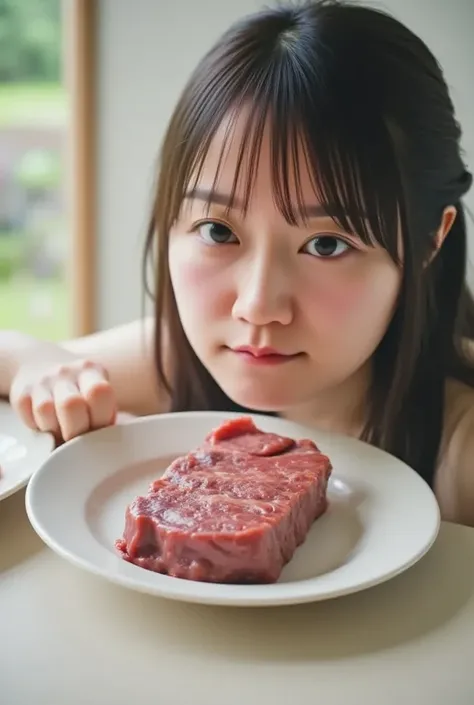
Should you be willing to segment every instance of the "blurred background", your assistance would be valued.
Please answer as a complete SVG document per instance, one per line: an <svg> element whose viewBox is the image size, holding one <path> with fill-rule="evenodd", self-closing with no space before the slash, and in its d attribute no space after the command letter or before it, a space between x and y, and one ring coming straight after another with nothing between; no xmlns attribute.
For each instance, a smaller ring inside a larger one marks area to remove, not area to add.
<svg viewBox="0 0 474 705"><path fill-rule="evenodd" d="M60 0L0 0L0 327L21 328L38 335L57 339L68 334L69 292L64 269L68 261L70 239L67 221L64 172L66 168L66 141L68 121L68 96L63 79L62 29Z"/></svg>
<svg viewBox="0 0 474 705"><path fill-rule="evenodd" d="M153 0L0 0L0 328L13 327L54 339L116 325L142 315L140 258L149 208L157 153L169 116L189 73L217 36L237 17L268 4L254 0L176 0L172 3ZM463 145L469 166L474 170L474 46L471 38L474 25L474 4L473 0L390 0L373 4L391 11L426 41L443 66L464 133ZM87 11L86 38L80 51L72 51L74 36L85 25L65 27L71 9ZM70 62L82 62L82 69L88 71L82 85L68 80ZM81 125L71 130L71 125L90 116L93 140L78 140ZM474 193L469 194L467 204L474 213ZM88 47L94 46L93 63L88 62ZM76 307L87 308L86 314L78 318ZM473 222L469 223L474 248ZM70 155L77 151L75 164Z"/></svg>

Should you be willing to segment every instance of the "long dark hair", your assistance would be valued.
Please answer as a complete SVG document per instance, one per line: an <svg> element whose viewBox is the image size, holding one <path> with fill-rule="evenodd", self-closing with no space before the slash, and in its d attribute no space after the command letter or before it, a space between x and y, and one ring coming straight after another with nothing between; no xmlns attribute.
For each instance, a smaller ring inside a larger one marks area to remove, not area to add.
<svg viewBox="0 0 474 705"><path fill-rule="evenodd" d="M336 0L315 0L261 11L234 24L201 61L186 86L172 116L161 151L157 188L145 249L145 272L150 257L156 258L156 367L161 384L170 392L173 410L233 410L239 408L228 399L195 355L182 329L171 285L167 261L169 232L180 212L185 192L194 173L197 179L211 141L225 116L237 116L242 105L250 106L248 127L239 150L246 158L246 204L250 199L264 126L270 122L273 148L273 189L278 206L289 223L297 223L302 202L298 191L297 213L290 197L289 172L304 157L314 177L314 189L321 202L333 205L335 222L369 244L380 243L402 269L402 285L396 312L373 358L373 374L363 438L405 460L431 484L439 450L443 421L446 378L452 377L474 386L474 373L463 348L463 339L473 337L474 305L465 283L466 253L466 225L462 199L472 183L462 159L459 127L440 65L422 41L402 24L382 11ZM440 251L433 256L435 238L445 208L451 204L457 208L456 220ZM164 336L173 357L173 374L168 380L163 363ZM403 255L400 259L399 232L402 237ZM234 191L239 178L240 168L236 169Z"/></svg>

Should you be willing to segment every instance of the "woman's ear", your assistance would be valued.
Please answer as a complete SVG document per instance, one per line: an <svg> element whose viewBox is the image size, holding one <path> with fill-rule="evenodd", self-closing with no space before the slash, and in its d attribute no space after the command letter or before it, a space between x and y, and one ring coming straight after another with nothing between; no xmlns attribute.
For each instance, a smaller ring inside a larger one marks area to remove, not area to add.
<svg viewBox="0 0 474 705"><path fill-rule="evenodd" d="M457 214L457 210L455 206L447 206L443 211L440 225L434 236L432 243L432 250L430 255L426 264L429 265L434 259L440 250L455 221Z"/></svg>
<svg viewBox="0 0 474 705"><path fill-rule="evenodd" d="M440 226L436 233L433 244L434 246L434 254L436 254L440 249L444 242L446 237L450 231L457 215L457 210L455 206L449 206L444 209L441 220Z"/></svg>

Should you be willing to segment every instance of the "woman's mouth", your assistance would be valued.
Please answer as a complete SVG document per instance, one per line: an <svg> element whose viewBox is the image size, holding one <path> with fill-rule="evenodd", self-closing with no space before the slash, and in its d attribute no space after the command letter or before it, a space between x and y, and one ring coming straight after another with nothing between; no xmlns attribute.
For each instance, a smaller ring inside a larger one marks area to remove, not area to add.
<svg viewBox="0 0 474 705"><path fill-rule="evenodd" d="M229 349L244 361L250 364L267 366L284 364L293 360L302 355L302 353L288 354L274 348L270 347L239 346Z"/></svg>

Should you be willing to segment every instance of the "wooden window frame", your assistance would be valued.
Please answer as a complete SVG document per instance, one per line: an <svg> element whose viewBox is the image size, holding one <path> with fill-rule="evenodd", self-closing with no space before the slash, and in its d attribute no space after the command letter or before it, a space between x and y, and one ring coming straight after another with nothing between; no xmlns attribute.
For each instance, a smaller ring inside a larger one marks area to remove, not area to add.
<svg viewBox="0 0 474 705"><path fill-rule="evenodd" d="M68 132L70 163L70 230L72 238L70 261L71 303L71 335L77 337L95 332L97 323L96 250L96 211L95 207L96 191L96 42L97 0L63 0L65 81L67 86L70 106Z"/></svg>

